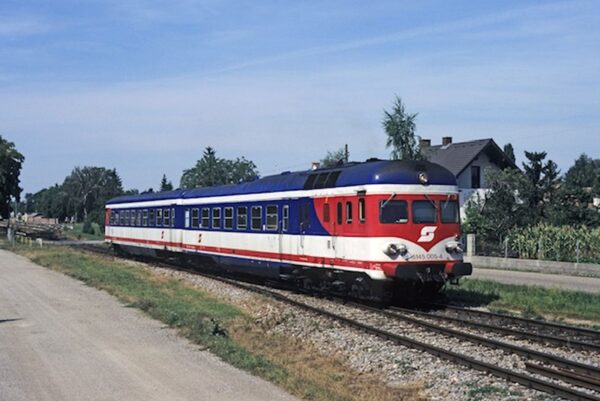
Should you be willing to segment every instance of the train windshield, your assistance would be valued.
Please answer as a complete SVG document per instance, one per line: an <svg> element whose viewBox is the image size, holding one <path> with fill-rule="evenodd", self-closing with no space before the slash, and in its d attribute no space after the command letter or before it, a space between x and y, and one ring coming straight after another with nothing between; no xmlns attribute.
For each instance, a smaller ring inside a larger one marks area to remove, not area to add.
<svg viewBox="0 0 600 401"><path fill-rule="evenodd" d="M412 205L413 213L413 222L418 224L429 223L436 223L436 207L435 203L429 200L423 201L413 201Z"/></svg>
<svg viewBox="0 0 600 401"><path fill-rule="evenodd" d="M408 222L408 209L407 202L402 200L390 200L386 201L382 201L380 204L380 222L384 224L399 224Z"/></svg>
<svg viewBox="0 0 600 401"><path fill-rule="evenodd" d="M459 223L459 211L458 202L454 201L440 201L441 215L441 219L442 223L452 223L454 224Z"/></svg>

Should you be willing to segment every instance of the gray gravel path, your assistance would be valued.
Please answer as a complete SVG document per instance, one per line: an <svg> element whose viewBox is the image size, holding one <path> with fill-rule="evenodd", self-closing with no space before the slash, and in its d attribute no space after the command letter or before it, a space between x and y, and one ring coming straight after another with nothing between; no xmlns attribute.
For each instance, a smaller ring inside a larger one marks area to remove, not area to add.
<svg viewBox="0 0 600 401"><path fill-rule="evenodd" d="M600 278L584 277L569 276L553 274L548 274L528 272L474 268L472 277L474 278L494 281L509 284L532 285L540 286L548 288L557 288L565 290L580 291L589 293L600 294Z"/></svg>
<svg viewBox="0 0 600 401"><path fill-rule="evenodd" d="M103 400L153 401L202 400L293 400L293 398L273 385L227 365L209 353L176 336L174 331L130 308L125 307L106 293L86 286L77 281L33 264L26 259L0 249L0 400L21 401L54 400L66 401Z"/></svg>

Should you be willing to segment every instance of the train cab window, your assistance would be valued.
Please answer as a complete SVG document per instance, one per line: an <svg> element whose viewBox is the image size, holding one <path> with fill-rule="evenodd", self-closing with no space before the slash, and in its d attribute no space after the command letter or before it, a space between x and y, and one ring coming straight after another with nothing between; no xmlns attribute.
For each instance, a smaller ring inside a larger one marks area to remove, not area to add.
<svg viewBox="0 0 600 401"><path fill-rule="evenodd" d="M323 173L319 174L314 185L314 188L317 189L323 188L325 187L325 183L329 174L327 173Z"/></svg>
<svg viewBox="0 0 600 401"><path fill-rule="evenodd" d="M209 208L202 208L201 213L201 227L204 228L209 228L210 226L210 213Z"/></svg>
<svg viewBox="0 0 600 401"><path fill-rule="evenodd" d="M363 198L359 198L358 202L359 210L358 209L359 219L360 223L364 223L366 219L366 208L365 199Z"/></svg>
<svg viewBox="0 0 600 401"><path fill-rule="evenodd" d="M171 227L173 227L175 226L176 214L176 210L177 209L173 208L171 210Z"/></svg>
<svg viewBox="0 0 600 401"><path fill-rule="evenodd" d="M332 172L328 175L324 185L325 188L329 188L334 187L340 174L340 171L335 171L333 172Z"/></svg>
<svg viewBox="0 0 600 401"><path fill-rule="evenodd" d="M156 226L160 226L159 227L163 225L163 218L162 209L156 209Z"/></svg>
<svg viewBox="0 0 600 401"><path fill-rule="evenodd" d="M346 222L347 224L351 224L353 219L352 206L352 202L348 201L347 203L346 201Z"/></svg>
<svg viewBox="0 0 600 401"><path fill-rule="evenodd" d="M191 215L190 210L189 208L185 208L184 222L184 226L185 228L189 228L191 224Z"/></svg>
<svg viewBox="0 0 600 401"><path fill-rule="evenodd" d="M145 209L143 211L143 222L142 224L145 228L148 224L148 211L149 210Z"/></svg>
<svg viewBox="0 0 600 401"><path fill-rule="evenodd" d="M149 226L155 226L155 209L150 209L149 212Z"/></svg>
<svg viewBox="0 0 600 401"><path fill-rule="evenodd" d="M289 205L284 205L283 208L283 219L282 230L285 232L287 232L289 227Z"/></svg>
<svg viewBox="0 0 600 401"><path fill-rule="evenodd" d="M435 223L437 214L436 210L436 206L434 202L429 200L425 200L421 201L412 201L412 216L413 223L420 224L424 224Z"/></svg>
<svg viewBox="0 0 600 401"><path fill-rule="evenodd" d="M232 229L233 227L233 207L225 207L224 210L224 228L227 229Z"/></svg>
<svg viewBox="0 0 600 401"><path fill-rule="evenodd" d="M262 207L260 206L253 206L251 209L251 229L254 230L261 230L262 222Z"/></svg>
<svg viewBox="0 0 600 401"><path fill-rule="evenodd" d="M342 202L338 202L337 205L337 224L340 225L343 223L343 207Z"/></svg>
<svg viewBox="0 0 600 401"><path fill-rule="evenodd" d="M221 228L221 208L215 207L212 210L212 228L219 229Z"/></svg>
<svg viewBox="0 0 600 401"><path fill-rule="evenodd" d="M164 209L163 212L163 225L166 227L170 227L171 223L170 213L170 209Z"/></svg>
<svg viewBox="0 0 600 401"><path fill-rule="evenodd" d="M388 200L380 202L380 222L383 224L402 224L408 222L408 205L406 201L402 200Z"/></svg>
<svg viewBox="0 0 600 401"><path fill-rule="evenodd" d="M327 203L326 202L323 206L323 221L325 222L329 222L330 220L330 205Z"/></svg>
<svg viewBox="0 0 600 401"><path fill-rule="evenodd" d="M278 206L276 205L267 205L266 208L266 229L269 230L277 230L278 224Z"/></svg>
<svg viewBox="0 0 600 401"><path fill-rule="evenodd" d="M459 223L459 209L457 201L440 201L441 217L441 223L447 223L454 224Z"/></svg>
<svg viewBox="0 0 600 401"><path fill-rule="evenodd" d="M194 228L199 228L199 209L197 208L193 208L191 212L191 227Z"/></svg>
<svg viewBox="0 0 600 401"><path fill-rule="evenodd" d="M246 230L247 228L247 207L243 206L239 206L238 208L237 206L237 229L240 230Z"/></svg>

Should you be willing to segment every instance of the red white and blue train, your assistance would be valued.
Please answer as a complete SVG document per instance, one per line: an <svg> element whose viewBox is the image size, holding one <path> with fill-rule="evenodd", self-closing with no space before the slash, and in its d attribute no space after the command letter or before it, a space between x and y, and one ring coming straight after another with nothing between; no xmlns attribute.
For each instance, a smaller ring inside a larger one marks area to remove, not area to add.
<svg viewBox="0 0 600 401"><path fill-rule="evenodd" d="M464 262L460 242L460 227L457 183L453 174L441 166L425 161L390 161L375 160L362 163L352 163L337 167L298 172L287 172L240 184L119 197L107 202L105 239L119 252L140 256L178 259L201 266L292 282L306 290L330 291L364 299L386 299L394 295L415 297L439 291L447 281L471 274L472 266Z"/></svg>

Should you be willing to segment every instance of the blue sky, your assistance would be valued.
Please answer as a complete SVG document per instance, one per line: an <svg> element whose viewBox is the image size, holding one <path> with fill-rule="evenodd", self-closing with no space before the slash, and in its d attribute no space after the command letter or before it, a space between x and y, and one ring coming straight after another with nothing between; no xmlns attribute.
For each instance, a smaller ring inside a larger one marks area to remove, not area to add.
<svg viewBox="0 0 600 401"><path fill-rule="evenodd" d="M256 162L262 175L309 167L311 162L348 143L352 160L388 156L381 124L383 109L389 108L396 94L403 98L409 112L418 112L417 133L437 144L446 135L457 141L493 137L500 146L511 141L521 161L523 150L545 150L564 172L582 152L600 158L600 3L596 1L541 2L537 1L373 1L137 1L41 1L3 0L0 4L0 135L14 142L27 159L21 176L24 192L33 192L63 180L75 166L94 165L118 169L126 188L157 188L163 172L177 185L183 169L191 167L209 144L223 157L243 156Z"/></svg>

